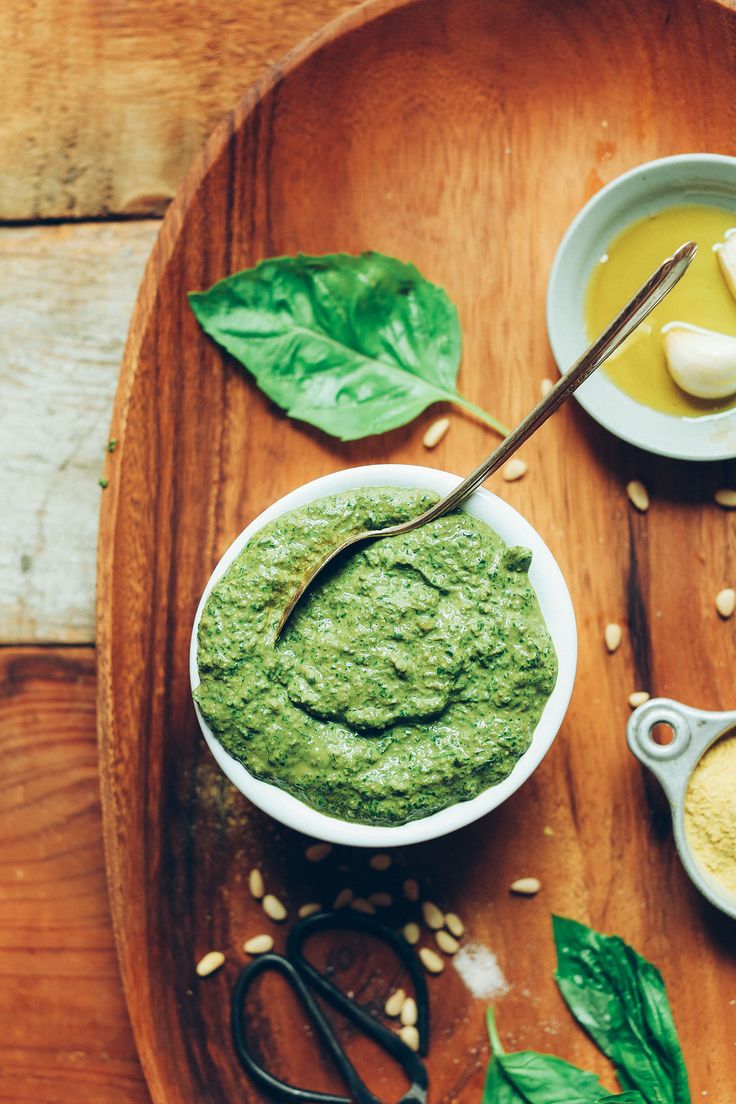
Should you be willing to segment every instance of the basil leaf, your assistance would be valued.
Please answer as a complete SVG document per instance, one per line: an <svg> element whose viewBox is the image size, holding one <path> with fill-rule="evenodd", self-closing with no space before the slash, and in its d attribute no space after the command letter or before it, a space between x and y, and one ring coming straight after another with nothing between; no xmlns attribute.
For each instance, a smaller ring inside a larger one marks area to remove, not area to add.
<svg viewBox="0 0 736 1104"><path fill-rule="evenodd" d="M487 1023L492 1055L487 1074L482 1104L597 1104L605 1090L596 1075L580 1069L554 1056L528 1051L507 1054L503 1051L497 1032L493 1012L490 1008L487 1013Z"/></svg>
<svg viewBox="0 0 736 1104"><path fill-rule="evenodd" d="M189 303L202 329L246 367L262 390L290 415L345 441L385 432L410 422L431 404L445 400L464 406L505 436L509 431L490 415L460 396L455 389L462 347L457 312L444 291L423 278L414 266L373 251L356 256L344 254L273 258L222 280L206 291L189 293Z"/></svg>
<svg viewBox="0 0 736 1104"><path fill-rule="evenodd" d="M600 1099L596 1104L645 1104L644 1099L638 1091L627 1091L620 1094L607 1096Z"/></svg>
<svg viewBox="0 0 736 1104"><path fill-rule="evenodd" d="M623 1089L638 1090L646 1104L689 1104L690 1096L686 1071L662 977L657 969L617 936L606 936L572 920L553 916L554 935L558 954L557 983L570 1011L614 1064Z"/></svg>

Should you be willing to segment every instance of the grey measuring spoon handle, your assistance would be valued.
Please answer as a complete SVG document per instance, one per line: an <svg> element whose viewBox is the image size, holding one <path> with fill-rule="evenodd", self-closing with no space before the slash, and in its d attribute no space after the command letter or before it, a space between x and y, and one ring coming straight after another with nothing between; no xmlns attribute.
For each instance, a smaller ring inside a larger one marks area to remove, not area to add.
<svg viewBox="0 0 736 1104"><path fill-rule="evenodd" d="M657 698L644 703L633 712L627 724L627 739L630 749L637 759L653 773L660 783L672 805L679 809L684 799L692 771L707 748L723 733L736 725L736 712L712 712L696 709L669 698ZM655 737L656 731L661 724L671 728L672 736L668 743L659 743Z"/></svg>
<svg viewBox="0 0 736 1104"><path fill-rule="evenodd" d="M512 455L574 392L622 343L679 281L695 255L698 246L692 241L684 244L669 258L664 261L595 341L591 344L571 367L498 446L489 457L479 465L447 496L415 520L417 524L425 524L457 507Z"/></svg>

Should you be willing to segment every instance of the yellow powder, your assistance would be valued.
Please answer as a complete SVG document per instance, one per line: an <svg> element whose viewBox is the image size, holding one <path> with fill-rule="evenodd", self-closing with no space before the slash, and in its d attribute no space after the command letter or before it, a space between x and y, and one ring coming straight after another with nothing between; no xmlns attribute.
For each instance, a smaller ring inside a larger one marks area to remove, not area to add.
<svg viewBox="0 0 736 1104"><path fill-rule="evenodd" d="M727 891L736 896L736 731L721 738L707 750L694 771L687 791L685 805L685 828L687 840L695 857L704 870Z"/></svg>

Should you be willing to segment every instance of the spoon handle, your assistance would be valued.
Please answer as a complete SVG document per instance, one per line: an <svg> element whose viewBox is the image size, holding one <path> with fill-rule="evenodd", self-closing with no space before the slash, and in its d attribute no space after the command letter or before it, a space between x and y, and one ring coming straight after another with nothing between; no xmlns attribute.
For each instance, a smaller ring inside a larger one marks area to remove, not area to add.
<svg viewBox="0 0 736 1104"><path fill-rule="evenodd" d="M413 521L412 527L425 524L457 507L512 455L574 392L611 354L646 317L681 278L695 255L698 246L691 241L681 246L672 256L664 261L601 334L490 455L463 480L451 493Z"/></svg>

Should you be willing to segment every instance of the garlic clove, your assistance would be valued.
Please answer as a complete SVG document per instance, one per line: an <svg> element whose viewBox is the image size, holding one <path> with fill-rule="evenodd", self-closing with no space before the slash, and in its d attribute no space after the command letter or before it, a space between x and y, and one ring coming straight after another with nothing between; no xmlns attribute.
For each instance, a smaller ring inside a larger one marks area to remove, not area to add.
<svg viewBox="0 0 736 1104"><path fill-rule="evenodd" d="M736 299L736 233L728 233L725 242L714 247L721 270L722 274L731 293Z"/></svg>
<svg viewBox="0 0 736 1104"><path fill-rule="evenodd" d="M736 392L736 337L704 329L680 322L672 322L662 328L662 338L668 369L674 381L682 390L695 397L705 399L717 399L726 397Z"/></svg>

